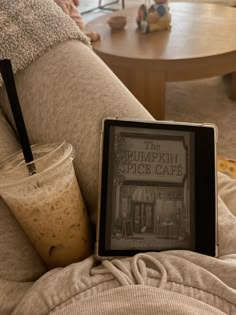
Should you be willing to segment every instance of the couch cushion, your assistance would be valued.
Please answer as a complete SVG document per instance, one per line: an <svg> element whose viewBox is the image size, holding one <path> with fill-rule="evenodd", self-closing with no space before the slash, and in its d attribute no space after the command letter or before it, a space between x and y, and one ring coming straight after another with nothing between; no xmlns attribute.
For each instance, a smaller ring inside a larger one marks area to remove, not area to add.
<svg viewBox="0 0 236 315"><path fill-rule="evenodd" d="M12 154L20 148L20 146L17 140L15 132L7 120L1 108L0 109L0 163L2 162Z"/></svg>
<svg viewBox="0 0 236 315"><path fill-rule="evenodd" d="M226 205L230 210L235 217L236 215L236 179L232 178L227 175L220 172L218 172L218 189L220 197L221 197Z"/></svg>
<svg viewBox="0 0 236 315"><path fill-rule="evenodd" d="M218 200L218 222L219 244L219 255L221 256L236 253L236 241L235 243L236 235L236 180L226 175L219 172L218 175L218 191L219 195Z"/></svg>
<svg viewBox="0 0 236 315"><path fill-rule="evenodd" d="M28 281L36 279L46 270L37 254L9 209L2 199L0 197L0 257L1 255L0 264L0 279L15 281ZM19 144L17 141L15 133L4 116L2 110L0 110L0 163L20 148Z"/></svg>

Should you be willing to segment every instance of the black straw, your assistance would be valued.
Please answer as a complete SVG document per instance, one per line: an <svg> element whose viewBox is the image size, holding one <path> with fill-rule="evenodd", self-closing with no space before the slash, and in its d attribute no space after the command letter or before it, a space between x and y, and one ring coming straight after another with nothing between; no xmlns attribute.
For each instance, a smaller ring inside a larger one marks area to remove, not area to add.
<svg viewBox="0 0 236 315"><path fill-rule="evenodd" d="M25 161L27 163L27 167L31 176L36 173L35 165L33 163L29 163L33 161L33 156L30 145L28 136L23 117L18 97L14 77L11 62L9 59L0 59L0 71L4 82L12 112L17 130L21 144Z"/></svg>

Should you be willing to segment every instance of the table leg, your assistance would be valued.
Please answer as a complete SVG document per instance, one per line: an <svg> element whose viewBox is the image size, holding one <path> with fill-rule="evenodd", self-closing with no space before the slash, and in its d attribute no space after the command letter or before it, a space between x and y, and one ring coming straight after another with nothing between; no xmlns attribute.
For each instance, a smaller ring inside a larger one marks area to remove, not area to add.
<svg viewBox="0 0 236 315"><path fill-rule="evenodd" d="M140 71L133 71L121 69L112 69L115 73L131 92L140 102L153 116L155 119L162 120L165 118L165 104L166 86L165 73Z"/></svg>
<svg viewBox="0 0 236 315"><path fill-rule="evenodd" d="M148 79L147 94L149 95L147 101L146 106L144 102L144 105L154 117L155 119L164 120L165 118L166 95L166 78L165 73L160 73L152 72L148 74Z"/></svg>
<svg viewBox="0 0 236 315"><path fill-rule="evenodd" d="M234 100L236 100L236 72L234 72L230 75L232 75L231 80L232 80L231 83L231 98Z"/></svg>

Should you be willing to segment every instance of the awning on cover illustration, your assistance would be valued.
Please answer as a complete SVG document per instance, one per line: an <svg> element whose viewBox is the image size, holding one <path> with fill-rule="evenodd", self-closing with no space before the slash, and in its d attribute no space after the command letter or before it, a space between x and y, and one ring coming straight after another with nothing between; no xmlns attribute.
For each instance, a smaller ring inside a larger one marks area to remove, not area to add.
<svg viewBox="0 0 236 315"><path fill-rule="evenodd" d="M150 203L154 202L155 198L155 196L154 192L152 188L148 186L138 186L135 190L132 196L132 200L136 202L143 202L145 203L150 202Z"/></svg>

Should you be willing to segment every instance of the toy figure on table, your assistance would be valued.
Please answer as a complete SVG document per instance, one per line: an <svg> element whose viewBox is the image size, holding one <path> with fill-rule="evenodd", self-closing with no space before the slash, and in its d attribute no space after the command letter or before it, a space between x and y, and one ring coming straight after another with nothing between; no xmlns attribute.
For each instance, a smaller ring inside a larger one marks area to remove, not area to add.
<svg viewBox="0 0 236 315"><path fill-rule="evenodd" d="M171 16L169 11L168 0L154 0L154 4L149 7L149 8L144 4L141 5L138 10L138 15L136 20L138 25L139 30L143 33L147 33L155 31L167 30L170 29L171 25Z"/></svg>

